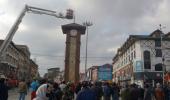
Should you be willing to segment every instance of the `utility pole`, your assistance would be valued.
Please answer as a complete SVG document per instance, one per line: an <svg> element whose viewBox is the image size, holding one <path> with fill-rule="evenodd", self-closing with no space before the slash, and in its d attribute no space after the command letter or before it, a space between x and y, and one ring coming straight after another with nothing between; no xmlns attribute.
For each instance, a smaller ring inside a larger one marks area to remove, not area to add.
<svg viewBox="0 0 170 100"><path fill-rule="evenodd" d="M166 28L161 26L163 25L160 24L159 27L160 25L160 30L162 33L160 37L161 39L161 44L162 58L162 71L163 77L162 75L163 79L163 86L165 84L165 80L164 80L166 69L166 67L164 63L165 58L164 60L163 49L163 35L162 28Z"/></svg>
<svg viewBox="0 0 170 100"><path fill-rule="evenodd" d="M86 47L85 60L85 78L87 81L87 57L88 43L88 27L92 26L94 24L91 22L87 22L87 21L83 23L84 27L85 25L87 30L86 39Z"/></svg>

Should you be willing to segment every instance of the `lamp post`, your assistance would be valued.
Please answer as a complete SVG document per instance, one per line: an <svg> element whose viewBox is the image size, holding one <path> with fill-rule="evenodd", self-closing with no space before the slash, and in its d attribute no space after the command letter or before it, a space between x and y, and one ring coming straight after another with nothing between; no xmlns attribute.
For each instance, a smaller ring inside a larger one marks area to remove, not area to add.
<svg viewBox="0 0 170 100"><path fill-rule="evenodd" d="M86 39L86 47L85 60L85 79L87 79L87 56L88 42L88 27L93 25L93 23L91 22L87 22L87 21L83 23L84 27L85 25L87 30Z"/></svg>
<svg viewBox="0 0 170 100"><path fill-rule="evenodd" d="M163 25L160 24L159 27L160 25L160 30L162 33L160 37L161 39L161 44L162 58L162 71L163 77L162 75L163 79L163 86L165 84L165 80L164 80L166 69L166 65L165 67L164 62L165 58L164 60L163 49L163 35L162 28L166 28L161 26Z"/></svg>

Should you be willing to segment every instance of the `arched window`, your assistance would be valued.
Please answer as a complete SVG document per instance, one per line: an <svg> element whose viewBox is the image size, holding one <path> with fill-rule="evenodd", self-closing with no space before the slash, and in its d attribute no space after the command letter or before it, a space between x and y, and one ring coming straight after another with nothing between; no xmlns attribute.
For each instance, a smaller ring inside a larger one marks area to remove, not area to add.
<svg viewBox="0 0 170 100"><path fill-rule="evenodd" d="M144 69L151 69L151 63L150 56L150 52L148 51L144 51Z"/></svg>
<svg viewBox="0 0 170 100"><path fill-rule="evenodd" d="M156 57L162 57L162 50L160 49L155 49L156 53Z"/></svg>
<svg viewBox="0 0 170 100"><path fill-rule="evenodd" d="M162 64L160 63L158 64L156 64L155 67L155 71L162 71L163 67L162 69Z"/></svg>
<svg viewBox="0 0 170 100"><path fill-rule="evenodd" d="M159 39L157 40L155 40L155 47L161 47L161 40Z"/></svg>

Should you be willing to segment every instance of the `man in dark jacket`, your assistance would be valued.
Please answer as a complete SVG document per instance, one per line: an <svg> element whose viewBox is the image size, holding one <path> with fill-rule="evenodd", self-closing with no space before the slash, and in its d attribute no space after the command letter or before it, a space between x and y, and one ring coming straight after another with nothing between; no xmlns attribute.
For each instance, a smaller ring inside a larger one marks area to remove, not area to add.
<svg viewBox="0 0 170 100"><path fill-rule="evenodd" d="M130 100L138 100L139 96L139 92L136 84L132 84L130 87Z"/></svg>
<svg viewBox="0 0 170 100"><path fill-rule="evenodd" d="M165 100L170 100L170 83L166 84L165 83L164 90L165 96Z"/></svg>
<svg viewBox="0 0 170 100"><path fill-rule="evenodd" d="M97 100L101 100L102 98L103 93L102 88L99 84L101 84L99 82L95 82L91 89L94 93L95 93L96 97Z"/></svg>
<svg viewBox="0 0 170 100"><path fill-rule="evenodd" d="M144 100L152 100L152 97L153 93L150 85L148 84L145 85L144 96Z"/></svg>
<svg viewBox="0 0 170 100"><path fill-rule="evenodd" d="M76 100L96 100L96 96L94 92L88 87L88 83L87 82L83 82L82 84L83 86L82 90L77 94L77 96Z"/></svg>
<svg viewBox="0 0 170 100"><path fill-rule="evenodd" d="M5 76L4 75L0 75L0 100L8 100L8 88L5 84Z"/></svg>
<svg viewBox="0 0 170 100"><path fill-rule="evenodd" d="M111 100L111 88L108 82L105 82L103 88L103 92L104 100Z"/></svg>

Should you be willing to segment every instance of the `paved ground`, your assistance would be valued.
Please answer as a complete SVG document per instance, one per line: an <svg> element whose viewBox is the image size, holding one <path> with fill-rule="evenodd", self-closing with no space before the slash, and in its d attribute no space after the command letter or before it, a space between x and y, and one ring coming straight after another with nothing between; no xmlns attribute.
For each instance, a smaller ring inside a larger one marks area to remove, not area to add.
<svg viewBox="0 0 170 100"><path fill-rule="evenodd" d="M9 90L8 94L9 96L8 100L19 100L18 97L19 99L19 94L17 90L18 89L11 89L13 90ZM25 100L31 100L30 91L26 96Z"/></svg>

